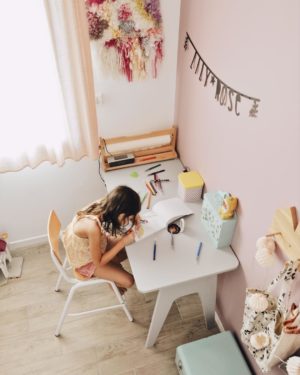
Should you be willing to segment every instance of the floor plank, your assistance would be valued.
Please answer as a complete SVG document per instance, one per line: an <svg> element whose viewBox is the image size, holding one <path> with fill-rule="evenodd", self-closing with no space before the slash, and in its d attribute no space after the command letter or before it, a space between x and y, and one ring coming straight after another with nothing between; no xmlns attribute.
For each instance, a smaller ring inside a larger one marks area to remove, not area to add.
<svg viewBox="0 0 300 375"><path fill-rule="evenodd" d="M64 282L60 292L54 291L57 274L49 256L48 245L27 249L20 249L14 252L13 256L24 256L22 275L17 279L9 279L7 284L0 286L0 362L1 374L16 375L78 375L175 375L177 372L174 360L177 346L218 332L218 328L206 330L200 301L197 295L186 296L177 300L172 306L155 346L147 349L144 346L156 298L156 292L141 295L134 286L126 294L126 300L135 322L129 322L122 310L113 310L82 318L67 318L63 326L61 338L54 337L54 333L67 293L67 286ZM114 304L115 298L108 286L104 285L78 294L72 303L71 310ZM131 269L127 261L125 268Z"/></svg>

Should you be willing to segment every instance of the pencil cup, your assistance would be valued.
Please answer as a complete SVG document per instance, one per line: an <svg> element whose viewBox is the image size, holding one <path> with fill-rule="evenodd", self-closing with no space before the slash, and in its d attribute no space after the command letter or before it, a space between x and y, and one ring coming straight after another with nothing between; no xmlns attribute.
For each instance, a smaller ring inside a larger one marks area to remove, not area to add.
<svg viewBox="0 0 300 375"><path fill-rule="evenodd" d="M170 223L167 228L168 232L172 234L176 234L181 233L184 231L185 223L184 219L182 217L179 221Z"/></svg>

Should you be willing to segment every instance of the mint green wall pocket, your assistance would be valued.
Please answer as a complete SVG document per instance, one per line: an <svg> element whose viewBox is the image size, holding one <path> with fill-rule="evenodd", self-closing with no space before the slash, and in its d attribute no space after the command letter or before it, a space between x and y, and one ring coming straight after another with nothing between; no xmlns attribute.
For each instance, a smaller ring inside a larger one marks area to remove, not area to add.
<svg viewBox="0 0 300 375"><path fill-rule="evenodd" d="M209 192L203 195L204 197L201 214L201 220L211 239L213 243L216 248L228 247L231 243L235 228L237 219L236 212L232 218L224 220L223 221L219 215L219 209L222 205L223 200L226 193L220 191L216 192Z"/></svg>

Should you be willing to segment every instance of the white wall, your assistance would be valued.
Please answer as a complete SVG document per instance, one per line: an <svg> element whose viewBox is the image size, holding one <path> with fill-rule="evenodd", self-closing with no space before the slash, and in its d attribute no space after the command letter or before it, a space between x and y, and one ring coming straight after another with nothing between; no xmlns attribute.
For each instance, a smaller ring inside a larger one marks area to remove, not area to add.
<svg viewBox="0 0 300 375"><path fill-rule="evenodd" d="M136 134L171 127L174 123L174 112L176 83L177 53L180 11L180 0L160 0L162 18L163 20L164 42L164 58L158 69L158 79L149 78L141 81L128 83L126 77L121 77L116 80L106 77L101 73L99 59L97 51L97 44L91 42L96 92L97 96L102 95L103 103L97 105L100 132L103 137L110 137Z"/></svg>
<svg viewBox="0 0 300 375"><path fill-rule="evenodd" d="M1 209L0 222L0 232L7 231L9 234L9 241L15 247L45 242L48 216L51 209L55 209L61 220L63 227L69 222L75 212L89 202L105 195L106 191L98 173L98 162L89 160L85 158L77 162L69 160L60 168L55 165L51 165L47 162L43 163L35 169L26 168L22 171L0 174L0 205Z"/></svg>
<svg viewBox="0 0 300 375"><path fill-rule="evenodd" d="M62 168L43 163L34 170L28 169L19 172L0 174L0 205L1 209L0 226L0 232L8 231L10 242L15 242L15 246L21 246L45 240L47 219L50 209L55 209L60 217L64 226L71 220L73 213L87 203L105 194L105 189L98 174L98 162L85 159L78 162L68 160ZM97 106L100 134L107 137L135 134L169 127L174 124L175 89L176 81L178 33L179 29L180 0L161 0L161 11L163 19L164 35L164 58L159 70L158 78L129 84L125 79L114 80L101 77L95 55L93 60L95 76L95 87L96 93L103 93L104 103Z"/></svg>

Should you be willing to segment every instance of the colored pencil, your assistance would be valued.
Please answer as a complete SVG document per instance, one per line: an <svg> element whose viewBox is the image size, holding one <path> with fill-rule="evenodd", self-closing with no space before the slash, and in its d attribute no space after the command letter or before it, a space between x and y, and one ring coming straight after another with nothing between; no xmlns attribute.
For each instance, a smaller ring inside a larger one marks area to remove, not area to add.
<svg viewBox="0 0 300 375"><path fill-rule="evenodd" d="M147 207L145 208L150 209L151 199L152 195L150 191L148 194Z"/></svg>
<svg viewBox="0 0 300 375"><path fill-rule="evenodd" d="M165 169L161 170L148 174L148 176L150 176L160 173L164 172L166 170L163 170Z"/></svg>
<svg viewBox="0 0 300 375"><path fill-rule="evenodd" d="M145 172L149 171L158 167L162 165L161 164L157 164L155 165L150 167L145 170Z"/></svg>
<svg viewBox="0 0 300 375"><path fill-rule="evenodd" d="M154 241L153 250L153 261L157 260L156 259L156 241Z"/></svg>
<svg viewBox="0 0 300 375"><path fill-rule="evenodd" d="M196 260L199 260L200 254L202 247L202 243L201 240L197 249Z"/></svg>
<svg viewBox="0 0 300 375"><path fill-rule="evenodd" d="M142 206L147 196L147 192L146 192L143 197L141 201L141 206Z"/></svg>

